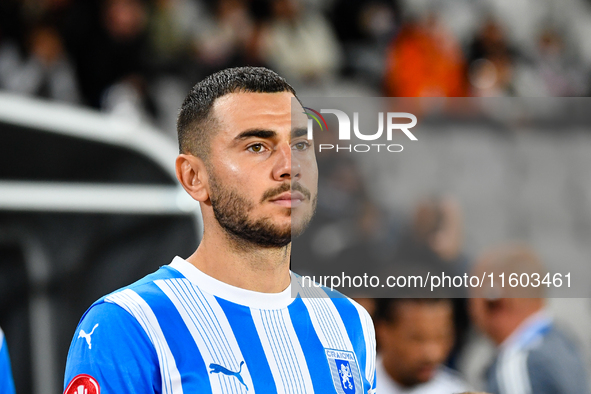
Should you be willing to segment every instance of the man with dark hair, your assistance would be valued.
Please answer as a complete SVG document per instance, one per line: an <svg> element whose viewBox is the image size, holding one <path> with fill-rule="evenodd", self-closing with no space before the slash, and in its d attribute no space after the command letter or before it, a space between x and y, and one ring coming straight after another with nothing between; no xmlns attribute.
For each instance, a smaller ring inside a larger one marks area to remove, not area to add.
<svg viewBox="0 0 591 394"><path fill-rule="evenodd" d="M448 299L379 299L376 305L376 330L380 351L376 367L379 392L385 394L422 394L459 393L467 390L467 385L452 371L442 366L452 348L454 335L452 302Z"/></svg>
<svg viewBox="0 0 591 394"><path fill-rule="evenodd" d="M307 139L307 118L290 85L277 74L267 69L246 67L220 71L197 84L183 103L178 122L180 153L176 161L177 178L191 197L200 202L204 226L203 238L195 253L186 259L175 257L171 264L133 284L100 299L87 311L78 326L69 352L65 380L65 393L133 392L150 393L375 393L375 340L372 321L366 311L353 301L322 288L304 288L289 270L292 237L302 233L314 213L317 190L317 169L313 143Z"/></svg>

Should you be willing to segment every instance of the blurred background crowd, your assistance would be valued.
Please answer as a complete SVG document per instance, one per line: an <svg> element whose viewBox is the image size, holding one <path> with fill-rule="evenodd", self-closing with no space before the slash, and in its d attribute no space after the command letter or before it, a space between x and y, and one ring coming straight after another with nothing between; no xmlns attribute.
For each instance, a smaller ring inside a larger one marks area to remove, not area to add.
<svg viewBox="0 0 591 394"><path fill-rule="evenodd" d="M213 71L230 66L265 65L285 76L301 95L396 96L587 96L590 92L591 48L591 3L587 0L522 0L515 2L498 0L197 0L3 0L0 5L0 89L84 105L153 122L172 133L177 108L188 87Z"/></svg>

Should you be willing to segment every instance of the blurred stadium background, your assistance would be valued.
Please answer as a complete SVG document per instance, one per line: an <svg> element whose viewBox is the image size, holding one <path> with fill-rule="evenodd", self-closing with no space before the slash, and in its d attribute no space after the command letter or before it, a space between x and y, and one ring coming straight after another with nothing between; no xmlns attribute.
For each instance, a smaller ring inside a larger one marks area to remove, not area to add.
<svg viewBox="0 0 591 394"><path fill-rule="evenodd" d="M591 91L591 1L585 0L31 0L1 0L0 5L0 323L6 334L18 393L60 393L66 355L77 321L95 299L152 271L176 255L187 256L195 248L199 235L199 214L177 186L172 169L175 153L175 118L182 99L194 82L223 67L264 64L285 76L301 96L356 96L541 97L588 96ZM563 180L569 184L535 206L528 203L544 189L545 179L528 179L513 210L540 222L529 225L535 246L560 256L564 250L589 262L589 234L591 230L590 130L585 129L561 145L549 131L521 135L517 141L478 133L470 138L434 137L438 145L455 148L453 155L434 147L428 161L445 161L444 169L465 172L464 179L484 173L491 177L490 190L475 190L458 183L451 190L466 218L464 252L468 261L488 244L524 230L523 216L490 214L491 209L462 203L479 199L481 193L496 193L493 201L506 202L501 185L522 183L528 166L541 167L554 183ZM422 163L400 163L398 181L411 182L405 189L393 189L392 212L407 212L397 222L412 221L413 202L429 196L432 184L443 182L439 173L427 173L414 183L411 170L430 167ZM571 329L591 360L591 307L586 299L551 300L552 308ZM475 384L488 356L486 345L475 341L464 363L455 363ZM558 250L551 241L557 233L577 244L573 250L566 240ZM508 171L507 157L522 164L523 173ZM560 207L543 205L557 199L565 202ZM551 227L553 232L537 233L535 229ZM480 171L470 171L477 157ZM565 215L551 216L557 209ZM559 144L559 152L548 148Z"/></svg>

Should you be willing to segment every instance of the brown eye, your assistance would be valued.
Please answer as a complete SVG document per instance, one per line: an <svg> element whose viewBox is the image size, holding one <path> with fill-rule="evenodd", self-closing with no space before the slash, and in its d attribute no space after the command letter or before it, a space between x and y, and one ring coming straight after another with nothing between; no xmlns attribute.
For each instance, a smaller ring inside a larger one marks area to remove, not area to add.
<svg viewBox="0 0 591 394"><path fill-rule="evenodd" d="M299 142L295 144L294 143L293 149L300 151L306 150L309 146L310 146L308 142Z"/></svg>
<svg viewBox="0 0 591 394"><path fill-rule="evenodd" d="M251 152L258 153L259 153L263 151L263 145L261 144L255 144L248 147L248 148Z"/></svg>

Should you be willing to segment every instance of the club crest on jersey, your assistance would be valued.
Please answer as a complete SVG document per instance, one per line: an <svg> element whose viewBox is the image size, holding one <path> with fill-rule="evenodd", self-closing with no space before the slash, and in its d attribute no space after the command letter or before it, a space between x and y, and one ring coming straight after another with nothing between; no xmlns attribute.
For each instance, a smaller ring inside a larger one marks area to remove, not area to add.
<svg viewBox="0 0 591 394"><path fill-rule="evenodd" d="M362 393L363 389L360 373L354 353L350 351L346 351L331 349L325 349L328 362L336 391L340 394L351 394Z"/></svg>

